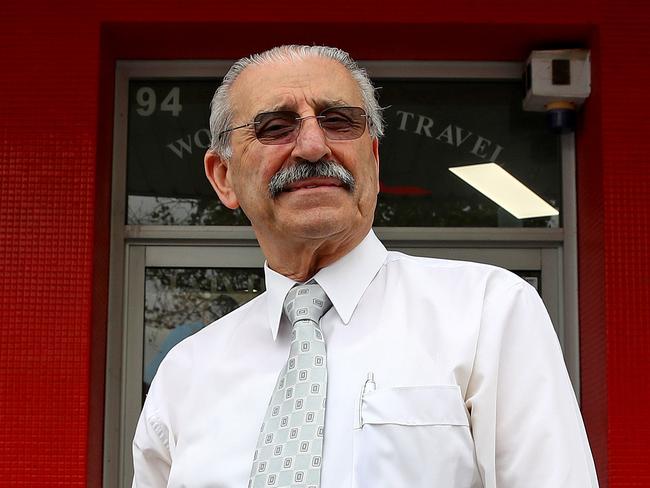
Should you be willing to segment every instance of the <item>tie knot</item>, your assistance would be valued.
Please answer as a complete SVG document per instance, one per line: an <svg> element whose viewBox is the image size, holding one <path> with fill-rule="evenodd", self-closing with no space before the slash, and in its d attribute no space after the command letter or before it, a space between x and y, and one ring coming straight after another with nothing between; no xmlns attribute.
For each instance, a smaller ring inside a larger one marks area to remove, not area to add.
<svg viewBox="0 0 650 488"><path fill-rule="evenodd" d="M284 302L284 310L292 325L301 320L311 320L317 324L322 316L328 311L332 304L322 288L317 283L296 286L290 290Z"/></svg>

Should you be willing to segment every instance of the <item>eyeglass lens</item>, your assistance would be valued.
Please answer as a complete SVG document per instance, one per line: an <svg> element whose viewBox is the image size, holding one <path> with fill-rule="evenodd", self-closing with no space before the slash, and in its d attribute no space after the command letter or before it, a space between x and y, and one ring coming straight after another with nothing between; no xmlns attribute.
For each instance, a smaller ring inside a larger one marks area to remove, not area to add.
<svg viewBox="0 0 650 488"><path fill-rule="evenodd" d="M361 107L332 107L323 111L315 117L328 139L333 140L350 140L358 138L363 134L366 126L366 113ZM303 120L298 114L290 111L278 111L258 114L254 120L254 125L256 137L261 143L269 145L278 145L292 142L296 140Z"/></svg>

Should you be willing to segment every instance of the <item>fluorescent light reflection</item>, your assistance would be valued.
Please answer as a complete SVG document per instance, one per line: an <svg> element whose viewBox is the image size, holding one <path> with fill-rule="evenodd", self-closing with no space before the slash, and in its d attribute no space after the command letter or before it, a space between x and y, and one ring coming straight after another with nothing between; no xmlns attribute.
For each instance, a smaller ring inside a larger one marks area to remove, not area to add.
<svg viewBox="0 0 650 488"><path fill-rule="evenodd" d="M559 215L559 212L522 183L497 164L493 163L483 163L479 164L449 168L450 171L500 206L518 219Z"/></svg>

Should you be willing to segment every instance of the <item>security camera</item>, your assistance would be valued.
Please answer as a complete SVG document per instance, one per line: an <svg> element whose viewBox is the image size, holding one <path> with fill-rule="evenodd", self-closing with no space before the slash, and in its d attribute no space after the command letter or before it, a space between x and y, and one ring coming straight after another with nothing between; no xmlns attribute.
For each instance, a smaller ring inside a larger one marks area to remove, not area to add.
<svg viewBox="0 0 650 488"><path fill-rule="evenodd" d="M525 96L523 102L523 110L532 111L546 112L548 126L551 132L558 134L574 132L576 122L576 112L590 94L590 51L582 49L566 49L568 50L533 51L527 60L524 74Z"/></svg>

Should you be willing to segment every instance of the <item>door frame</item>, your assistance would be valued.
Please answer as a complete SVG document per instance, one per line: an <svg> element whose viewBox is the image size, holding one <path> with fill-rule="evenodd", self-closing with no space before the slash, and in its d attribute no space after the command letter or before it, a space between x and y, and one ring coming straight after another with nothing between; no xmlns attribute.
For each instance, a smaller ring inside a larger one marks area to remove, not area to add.
<svg viewBox="0 0 650 488"><path fill-rule="evenodd" d="M136 340L129 326L129 309L137 304L136 289L144 290L144 275L131 284L132 259L146 260L147 248L155 254L154 247L190 246L195 251L216 246L229 256L260 251L251 227L125 226L128 83L130 78L219 77L232 65L232 61L182 61L118 61L116 69L114 124L108 318L107 336L103 481L105 486L129 486L130 446L129 433L134 426L125 416L132 411L130 383L134 377L140 381L142 370L136 376L128 359ZM515 250L538 250L541 264L543 296L561 340L569 373L578 398L580 385L578 302L576 191L575 170L575 140L573 134L561 136L563 228L375 228L377 235L389 249L408 249L412 253L429 253L448 248L451 256L462 256L467 249L506 250L514 256ZM448 79L520 79L523 63L497 62L373 61L359 63L368 70L371 77L418 77ZM554 273L558 278L558 284L552 291L544 289Z"/></svg>

